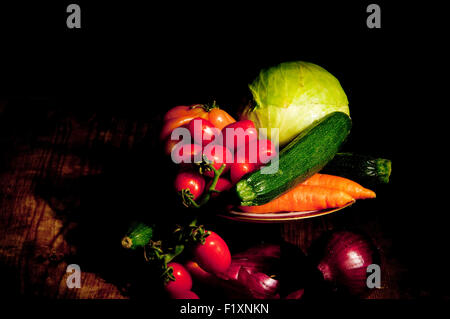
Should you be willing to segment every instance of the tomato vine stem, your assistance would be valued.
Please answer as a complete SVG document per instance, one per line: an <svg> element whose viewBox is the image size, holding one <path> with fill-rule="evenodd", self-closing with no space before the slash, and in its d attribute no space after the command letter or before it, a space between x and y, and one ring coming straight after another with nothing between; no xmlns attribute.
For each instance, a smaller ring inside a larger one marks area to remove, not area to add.
<svg viewBox="0 0 450 319"><path fill-rule="evenodd" d="M220 168L218 169L214 168L214 167L211 163L206 166L214 172L214 176L212 182L210 186L198 204L193 198L193 196L189 196L189 194L186 195L186 194L182 192L183 203L187 206L196 207L194 208L199 208L203 206L210 200L212 193L219 193L221 192L215 189L215 188L219 179L219 178L223 172L226 166L226 164L222 164ZM190 190L186 190L187 193Z"/></svg>

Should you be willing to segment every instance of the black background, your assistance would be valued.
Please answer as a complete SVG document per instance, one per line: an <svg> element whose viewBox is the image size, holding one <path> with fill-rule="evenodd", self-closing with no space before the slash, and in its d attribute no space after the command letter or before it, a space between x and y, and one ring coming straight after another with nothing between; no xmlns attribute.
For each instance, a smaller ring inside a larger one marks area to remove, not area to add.
<svg viewBox="0 0 450 319"><path fill-rule="evenodd" d="M448 264L445 259L448 241L446 233L448 216L444 187L436 183L445 175L445 120L439 115L445 103L437 100L437 93L441 90L434 72L440 73L445 60L441 60L434 40L439 30L433 23L439 19L429 15L442 10L421 5L398 5L377 1L382 10L382 29L368 29L366 25L366 7L370 2L354 2L338 5L320 1L313 4L254 3L246 6L221 2L214 5L189 3L141 4L78 1L82 12L82 28L69 30L66 26L66 3L52 4L22 4L3 6L0 10L0 33L2 41L0 51L0 99L17 102L24 110L25 121L50 104L54 107L82 114L93 110L133 118L147 118L154 123L170 107L175 105L208 102L214 99L226 109L235 110L247 94L247 85L263 67L290 60L305 60L321 65L339 79L348 96L354 126L346 149L393 159L392 183L378 206L395 251L405 267L409 268L408 285L432 292L433 297L449 296L446 290ZM32 107L23 106L30 100L34 102ZM44 100L46 106L35 102Z"/></svg>

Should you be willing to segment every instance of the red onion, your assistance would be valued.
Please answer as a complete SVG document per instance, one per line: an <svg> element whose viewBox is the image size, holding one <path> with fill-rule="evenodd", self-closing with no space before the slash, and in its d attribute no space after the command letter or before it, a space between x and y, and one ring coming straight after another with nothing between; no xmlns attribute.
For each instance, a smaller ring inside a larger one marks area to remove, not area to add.
<svg viewBox="0 0 450 319"><path fill-rule="evenodd" d="M278 280L276 280L263 273L250 273L245 267L240 269L237 281L244 285L249 292L252 297L256 299L262 299L279 298L278 292L279 286Z"/></svg>
<svg viewBox="0 0 450 319"><path fill-rule="evenodd" d="M366 236L348 231L337 231L332 233L325 245L324 254L317 266L322 273L325 280L334 284L338 287L343 287L349 293L353 295L359 295L368 291L366 282L367 276L367 267L374 262L377 257L374 246Z"/></svg>

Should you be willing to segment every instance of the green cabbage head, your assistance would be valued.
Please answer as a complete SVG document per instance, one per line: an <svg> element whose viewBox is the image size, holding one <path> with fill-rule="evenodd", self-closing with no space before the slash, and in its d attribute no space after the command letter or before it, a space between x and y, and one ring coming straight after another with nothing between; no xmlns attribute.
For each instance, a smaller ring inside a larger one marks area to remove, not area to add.
<svg viewBox="0 0 450 319"><path fill-rule="evenodd" d="M308 62L298 61L296 62L286 62L270 68L262 70L258 76L249 86L255 102L253 106L248 106L241 115L241 119L247 119L252 120L257 128L267 128L267 137L271 138L271 128L279 128L279 147L284 146L308 126L315 121L332 112L339 111L349 115L348 99L338 80L331 74L320 66Z"/></svg>

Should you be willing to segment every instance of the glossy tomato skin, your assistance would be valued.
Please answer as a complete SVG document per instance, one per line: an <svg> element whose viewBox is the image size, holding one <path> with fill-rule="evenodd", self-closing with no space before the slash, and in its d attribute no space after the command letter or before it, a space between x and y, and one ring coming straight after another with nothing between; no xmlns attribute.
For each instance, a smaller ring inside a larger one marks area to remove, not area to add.
<svg viewBox="0 0 450 319"><path fill-rule="evenodd" d="M195 260L202 269L210 273L215 274L219 274L225 272L231 264L231 255L228 247L224 240L218 235L214 232L211 231L209 236L206 239L204 244L199 243L195 247L193 252Z"/></svg>
<svg viewBox="0 0 450 319"><path fill-rule="evenodd" d="M228 179L220 177L219 178L215 187L216 190L222 192L228 191L232 186L232 184ZM216 197L220 195L220 193L216 193L214 191L211 195L212 198ZM212 183L212 179L211 181L209 181L206 187L208 190Z"/></svg>
<svg viewBox="0 0 450 319"><path fill-rule="evenodd" d="M237 121L230 115L225 111L219 108L212 108L209 113L209 117L208 118L211 123L220 130L221 130L228 125L233 123Z"/></svg>
<svg viewBox="0 0 450 319"><path fill-rule="evenodd" d="M235 163L231 164L230 171L230 177L232 184L235 184L242 179L243 176L251 172L255 171L260 167L255 163L247 163L243 162L245 163Z"/></svg>
<svg viewBox="0 0 450 319"><path fill-rule="evenodd" d="M209 144L203 149L203 153L208 160L214 162L213 166L216 170L221 168L222 164L226 164L225 168L222 174L226 173L230 169L230 165L233 161L233 155L230 150L223 146L218 144ZM215 176L213 171L205 171L204 174L206 176L211 177Z"/></svg>
<svg viewBox="0 0 450 319"><path fill-rule="evenodd" d="M167 266L173 268L173 276L175 277L175 281L171 280L165 285L164 289L170 293L175 293L180 292L187 291L191 290L192 286L192 278L190 274L184 266L178 263L174 262L170 262Z"/></svg>
<svg viewBox="0 0 450 319"><path fill-rule="evenodd" d="M232 184L236 184L243 176L249 173L257 170L260 166L258 163L254 163L250 162L248 156L244 156L238 153L237 151L237 154L235 158L235 160L230 166L230 177Z"/></svg>
<svg viewBox="0 0 450 319"><path fill-rule="evenodd" d="M234 151L243 146L250 143L258 138L258 133L253 122L250 120L242 120L228 125L222 129L223 145ZM245 134L242 139L237 137L241 134ZM233 136L233 140L229 139Z"/></svg>
<svg viewBox="0 0 450 319"><path fill-rule="evenodd" d="M201 118L195 118L191 121L190 121L187 127L195 143L204 146L214 141L216 136L220 136L221 133L219 129L214 126L211 122L205 119Z"/></svg>
<svg viewBox="0 0 450 319"><path fill-rule="evenodd" d="M203 192L205 188L205 181L202 175L196 172L188 171L182 171L176 176L174 184L175 189L178 193L184 189L189 189L193 196L194 201L199 198Z"/></svg>

